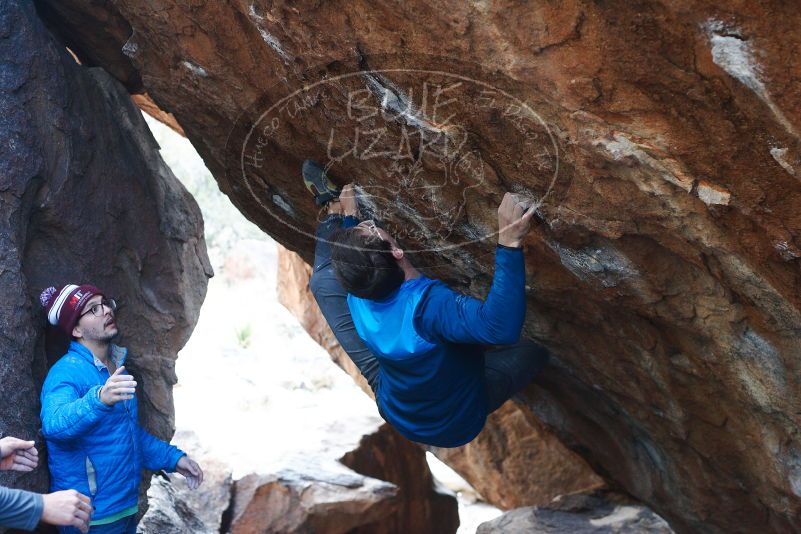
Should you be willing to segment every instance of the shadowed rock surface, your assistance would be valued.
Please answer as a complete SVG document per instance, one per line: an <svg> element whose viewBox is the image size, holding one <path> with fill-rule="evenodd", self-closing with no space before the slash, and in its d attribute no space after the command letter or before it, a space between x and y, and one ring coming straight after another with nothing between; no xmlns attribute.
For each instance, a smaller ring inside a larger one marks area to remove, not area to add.
<svg viewBox="0 0 801 534"><path fill-rule="evenodd" d="M176 354L188 338L196 321L211 271L206 254L202 218L195 202L163 163L147 126L122 85L101 69L80 66L45 29L30 2L11 0L0 2L0 210L0 351L1 433L37 440L40 451L40 469L17 479L3 474L1 483L47 491L46 456L40 434L38 393L47 369L43 331L45 320L38 303L39 292L47 286L82 281L92 282L119 300L118 323L123 334L118 343L130 347L129 368L136 377L143 426L163 439L170 439L173 429L172 389ZM54 359L61 355L59 343L49 345Z"/></svg>
<svg viewBox="0 0 801 534"><path fill-rule="evenodd" d="M672 534L673 532L664 520L645 507L629 504L611 502L602 496L588 495L576 495L557 500L546 507L528 507L515 509L479 526L475 534L643 534Z"/></svg>
<svg viewBox="0 0 801 534"><path fill-rule="evenodd" d="M517 189L540 198L543 223L527 240L529 285L526 333L554 350L554 364L527 396L529 408L610 482L652 506L679 531L791 531L801 529L801 464L799 376L801 187L799 183L801 103L800 13L794 3L775 1L722 4L712 1L515 3L229 2L167 0L90 3L73 0L40 0L39 5L86 64L101 65L175 117L239 210L282 243L310 260L316 210L297 176L303 158L329 161L341 180L357 179L372 210L415 251L434 250L415 258L427 271L477 295L485 294L492 270L492 238L496 207L505 189Z"/></svg>
<svg viewBox="0 0 801 534"><path fill-rule="evenodd" d="M211 528L199 517L197 509L191 507L185 500L189 492L188 488L179 489L174 485L179 477L157 475L152 478L147 494L148 502L148 510L137 525L137 534L216 534L220 532L219 526L215 529ZM230 479L225 496L229 499L230 493ZM217 488L213 488L214 493L217 493ZM224 504L228 505L228 499Z"/></svg>

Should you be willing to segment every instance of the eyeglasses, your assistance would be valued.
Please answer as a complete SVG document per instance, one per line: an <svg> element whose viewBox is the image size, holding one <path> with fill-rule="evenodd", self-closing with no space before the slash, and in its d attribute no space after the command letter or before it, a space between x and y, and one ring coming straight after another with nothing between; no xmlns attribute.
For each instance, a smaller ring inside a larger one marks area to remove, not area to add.
<svg viewBox="0 0 801 534"><path fill-rule="evenodd" d="M103 298L100 302L94 304L88 308L88 310L81 314L79 318L84 316L91 312L94 316L98 317L102 317L104 314L103 306L109 308L112 312L116 311L117 307L117 302L113 299L107 299Z"/></svg>

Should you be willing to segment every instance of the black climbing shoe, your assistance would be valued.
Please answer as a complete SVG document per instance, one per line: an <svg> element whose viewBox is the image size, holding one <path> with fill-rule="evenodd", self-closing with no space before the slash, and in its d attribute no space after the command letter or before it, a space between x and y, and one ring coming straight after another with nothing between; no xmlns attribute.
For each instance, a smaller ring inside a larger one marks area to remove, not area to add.
<svg viewBox="0 0 801 534"><path fill-rule="evenodd" d="M302 167L302 172L306 188L314 195L316 204L321 206L339 197L341 191L328 177L324 169L314 161L310 160L305 160Z"/></svg>

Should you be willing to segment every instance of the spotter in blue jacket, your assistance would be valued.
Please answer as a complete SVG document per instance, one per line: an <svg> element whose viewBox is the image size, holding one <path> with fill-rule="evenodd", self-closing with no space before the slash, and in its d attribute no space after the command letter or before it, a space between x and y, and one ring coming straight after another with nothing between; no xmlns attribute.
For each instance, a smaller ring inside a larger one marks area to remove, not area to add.
<svg viewBox="0 0 801 534"><path fill-rule="evenodd" d="M41 411L42 429L48 448L48 462L51 478L51 491L73 489L90 497L95 508L91 525L108 524L138 512L138 495L142 469L175 471L177 463L185 452L151 435L139 425L137 398L118 402L113 406L108 406L99 399L99 391L109 378L109 372L105 365L94 357L89 349L73 341L68 350L49 371L41 393ZM123 366L128 350L111 344L111 358L117 367Z"/></svg>

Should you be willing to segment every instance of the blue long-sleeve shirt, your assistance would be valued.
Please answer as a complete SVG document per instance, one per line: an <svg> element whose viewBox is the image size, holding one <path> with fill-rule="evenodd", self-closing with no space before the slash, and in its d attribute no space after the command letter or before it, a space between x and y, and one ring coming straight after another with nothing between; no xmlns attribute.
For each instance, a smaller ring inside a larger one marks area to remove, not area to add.
<svg viewBox="0 0 801 534"><path fill-rule="evenodd" d="M13 489L0 486L0 527L21 529L31 531L35 529L41 517L43 510L43 499L42 495L35 493L18 489Z"/></svg>
<svg viewBox="0 0 801 534"><path fill-rule="evenodd" d="M382 301L373 301L348 295L348 302L356 330L378 359L381 367L377 401L382 415L405 436L414 441L442 447L460 446L472 440L483 427L487 413L483 344L510 344L518 341L525 316L525 270L522 250L498 246L496 253L496 266L492 287L485 301L455 292L442 282L423 277L405 281L398 290Z"/></svg>

